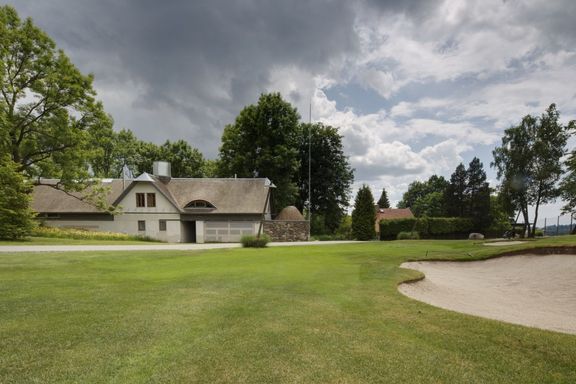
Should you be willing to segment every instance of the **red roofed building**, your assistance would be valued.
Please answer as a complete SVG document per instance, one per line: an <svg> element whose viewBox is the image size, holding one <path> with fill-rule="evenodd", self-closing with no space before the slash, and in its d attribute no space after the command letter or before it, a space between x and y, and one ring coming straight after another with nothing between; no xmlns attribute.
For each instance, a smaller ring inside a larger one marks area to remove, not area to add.
<svg viewBox="0 0 576 384"><path fill-rule="evenodd" d="M414 216L410 209L411 208L380 208L376 205L376 220L375 224L376 232L379 233L380 229L379 223L382 220L403 219L406 218L414 218Z"/></svg>

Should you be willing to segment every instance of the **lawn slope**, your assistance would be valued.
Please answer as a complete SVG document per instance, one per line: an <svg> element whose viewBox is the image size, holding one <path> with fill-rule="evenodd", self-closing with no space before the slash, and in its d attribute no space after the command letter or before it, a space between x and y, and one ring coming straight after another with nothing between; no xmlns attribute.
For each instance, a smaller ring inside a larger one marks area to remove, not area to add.
<svg viewBox="0 0 576 384"><path fill-rule="evenodd" d="M403 261L430 258L464 259L483 258L508 250L547 244L540 242L498 250L469 241L397 241L324 246L224 250L197 252L127 252L24 254L0 254L0 382L5 383L117 383L170 382L229 383L375 383L379 382L494 383L576 383L576 337L488 320L439 309L404 297L395 288L402 281L419 277L418 272L398 268ZM548 244L576 244L575 237L549 240Z"/></svg>

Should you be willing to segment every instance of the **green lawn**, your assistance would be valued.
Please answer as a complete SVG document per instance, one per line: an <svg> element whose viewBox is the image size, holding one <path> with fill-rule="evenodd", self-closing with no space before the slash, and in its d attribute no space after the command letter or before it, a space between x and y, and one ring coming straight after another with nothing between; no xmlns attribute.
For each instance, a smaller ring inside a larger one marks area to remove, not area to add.
<svg viewBox="0 0 576 384"><path fill-rule="evenodd" d="M446 311L406 298L397 292L396 284L419 274L398 268L403 260L430 258L480 258L503 250L468 241L399 241L329 246L291 247L260 249L235 249L199 252L102 252L98 253L0 254L0 383L195 383L378 383L576 383L576 336L517 326ZM568 243L576 244L576 237L531 242L528 246Z"/></svg>

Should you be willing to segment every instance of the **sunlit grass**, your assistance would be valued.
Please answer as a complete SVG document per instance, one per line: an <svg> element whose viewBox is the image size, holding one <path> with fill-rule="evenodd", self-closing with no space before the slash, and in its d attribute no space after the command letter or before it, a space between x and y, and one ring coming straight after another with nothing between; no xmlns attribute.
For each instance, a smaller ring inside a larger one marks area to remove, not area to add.
<svg viewBox="0 0 576 384"><path fill-rule="evenodd" d="M418 272L398 268L401 262L411 259L436 258L464 259L483 258L503 251L470 241L396 241L332 246L286 247L188 252L6 254L0 257L0 383L41 383L136 383L147 382L260 383L325 382L356 383L396 382L415 383L527 383L576 382L576 337L473 317L443 310L406 298L397 292L397 283L418 276ZM576 243L574 236L529 243L535 245Z"/></svg>

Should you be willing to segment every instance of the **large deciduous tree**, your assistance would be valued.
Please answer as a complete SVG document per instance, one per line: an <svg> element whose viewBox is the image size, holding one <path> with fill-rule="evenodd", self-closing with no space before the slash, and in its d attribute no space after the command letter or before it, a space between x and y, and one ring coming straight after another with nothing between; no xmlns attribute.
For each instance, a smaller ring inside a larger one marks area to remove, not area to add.
<svg viewBox="0 0 576 384"><path fill-rule="evenodd" d="M565 177L562 181L560 185L560 190L561 196L565 203L562 209L562 213L568 213L572 215L576 214L576 150L573 150L566 162L566 167L567 173ZM571 127L572 129L576 128L576 127ZM575 124L572 121L571 124Z"/></svg>
<svg viewBox="0 0 576 384"><path fill-rule="evenodd" d="M0 161L0 239L16 240L26 237L34 226L34 214L29 206L31 185L26 182L22 174L18 171L19 165L15 163L11 160L9 155L1 155Z"/></svg>
<svg viewBox="0 0 576 384"><path fill-rule="evenodd" d="M235 123L226 126L223 133L219 156L219 175L223 177L268 177L277 187L273 193L273 209L277 211L288 205L293 205L296 201L298 189L295 181L300 163L298 147L298 127L299 115L296 109L283 99L279 93L261 94L258 104L245 107L236 118Z"/></svg>
<svg viewBox="0 0 576 384"><path fill-rule="evenodd" d="M559 114L554 103L540 117L525 116L519 125L507 129L502 139L502 144L493 151L494 159L492 166L496 167L498 179L502 182L500 190L508 194L508 198L514 205L515 209L521 212L530 237L534 237L534 232L538 217L539 205L554 201L559 195L557 184L562 174L562 166L561 159L566 153L566 145L569 134L569 127L574 127L574 121L564 126L559 121ZM528 211L529 206L534 206L534 220L531 226Z"/></svg>
<svg viewBox="0 0 576 384"><path fill-rule="evenodd" d="M370 240L374 239L376 235L375 228L376 212L373 195L370 189L367 185L363 185L358 192L355 199L354 209L352 213L352 234L355 239L360 240Z"/></svg>
<svg viewBox="0 0 576 384"><path fill-rule="evenodd" d="M296 206L303 211L305 207L305 203L308 199L308 173L309 153L311 160L311 210L313 219L312 234L320 234L323 230L332 234L337 230L349 204L350 187L353 181L353 171L343 151L342 137L336 128L318 123L314 124L301 124L298 135L299 141L300 165L296 181L299 191L299 198Z"/></svg>
<svg viewBox="0 0 576 384"><path fill-rule="evenodd" d="M62 51L57 49L53 41L29 19L22 21L12 7L4 6L0 8L0 114L2 123L0 148L3 153L9 153L12 161L17 164L17 170L30 177L39 176L55 177L61 179L59 186L69 189L76 190L86 187L80 182L88 177L87 160L90 154L88 129L107 120L101 105L94 100L95 93L92 87L92 75L86 76L81 74Z"/></svg>
<svg viewBox="0 0 576 384"><path fill-rule="evenodd" d="M412 182L409 186L408 191L404 193L403 198L398 204L398 208L410 208L415 216L418 217L426 215L435 217L444 216L445 212L444 201L443 197L449 184L443 176L432 175L428 180L423 182L417 181Z"/></svg>

